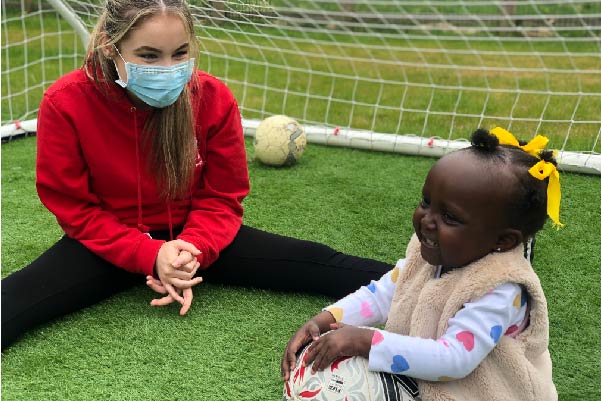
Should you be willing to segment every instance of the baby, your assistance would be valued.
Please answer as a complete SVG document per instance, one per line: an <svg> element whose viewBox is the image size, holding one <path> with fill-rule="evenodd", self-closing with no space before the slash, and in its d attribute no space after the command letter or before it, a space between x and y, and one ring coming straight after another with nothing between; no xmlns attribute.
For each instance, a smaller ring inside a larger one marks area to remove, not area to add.
<svg viewBox="0 0 601 401"><path fill-rule="evenodd" d="M548 317L546 300L539 280L523 252L523 247L543 226L548 216L559 226L559 177L552 151L543 150L548 139L538 136L528 144L521 144L506 130L497 127L489 132L480 128L472 135L472 146L444 156L430 169L422 190L422 198L413 215L414 234L409 243L405 259L401 259L393 270L330 306L304 324L288 342L281 364L283 379L287 381L296 364L296 354L302 346L313 340L304 363L312 366L313 372L324 369L342 356L361 356L367 358L370 370L403 375L417 379L421 400L558 400L551 373L551 361L548 349ZM357 326L374 326L385 323L385 330Z"/></svg>

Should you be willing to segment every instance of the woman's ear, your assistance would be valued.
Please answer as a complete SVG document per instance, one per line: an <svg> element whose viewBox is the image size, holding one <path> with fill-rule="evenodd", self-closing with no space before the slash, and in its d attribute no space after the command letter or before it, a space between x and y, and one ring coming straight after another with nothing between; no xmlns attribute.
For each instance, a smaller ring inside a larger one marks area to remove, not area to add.
<svg viewBox="0 0 601 401"><path fill-rule="evenodd" d="M106 58L111 59L114 57L115 53L114 47L110 42L108 35L104 32L100 34L99 41L102 53Z"/></svg>
<svg viewBox="0 0 601 401"><path fill-rule="evenodd" d="M502 231L497 240L495 251L500 252L504 252L512 249L524 242L524 238L522 232L519 230L509 228Z"/></svg>

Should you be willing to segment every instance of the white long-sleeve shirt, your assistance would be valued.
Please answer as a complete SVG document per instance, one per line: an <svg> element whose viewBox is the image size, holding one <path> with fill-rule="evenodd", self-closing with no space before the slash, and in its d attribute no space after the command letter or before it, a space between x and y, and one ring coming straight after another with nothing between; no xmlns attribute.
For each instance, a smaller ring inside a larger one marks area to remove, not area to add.
<svg viewBox="0 0 601 401"><path fill-rule="evenodd" d="M419 379L435 381L463 378L473 371L494 347L502 335L514 336L521 332L527 321L527 295L518 284L511 283L503 283L479 299L465 304L449 322L447 331L437 340L401 335L378 329L374 330L368 365L370 370L401 374ZM386 322L396 287L394 280L403 268L406 260L402 259L397 262L396 267L377 281L372 282L326 308L342 323L360 326L377 326ZM437 277L441 276L439 267Z"/></svg>

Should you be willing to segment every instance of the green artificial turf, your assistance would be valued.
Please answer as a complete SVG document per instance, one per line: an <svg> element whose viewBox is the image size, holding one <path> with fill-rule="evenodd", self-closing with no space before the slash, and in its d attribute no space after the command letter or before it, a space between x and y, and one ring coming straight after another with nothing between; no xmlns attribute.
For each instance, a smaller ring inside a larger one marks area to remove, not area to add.
<svg viewBox="0 0 601 401"><path fill-rule="evenodd" d="M281 400L282 385L279 376L280 356L289 337L303 322L332 300L321 296L276 293L267 291L200 284L195 290L195 302L186 318L179 317L177 306L154 308L147 305L154 293L142 286L32 331L2 354L2 400ZM290 168L272 168L261 166L252 160L252 146L248 143L252 190L245 202L245 224L282 234L323 242L345 252L393 263L402 256L412 230L411 215L418 200L423 179L435 159L309 145L300 163ZM601 356L597 343L601 305L601 250L597 225L601 220L601 181L599 177L562 173L562 219L567 226L558 232L549 226L538 235L535 264L548 299L550 319L550 348L554 365L554 378L562 400L601 400L598 378ZM34 186L35 138L26 138L2 144L2 277L24 266L58 239L61 232L53 218L38 201Z"/></svg>

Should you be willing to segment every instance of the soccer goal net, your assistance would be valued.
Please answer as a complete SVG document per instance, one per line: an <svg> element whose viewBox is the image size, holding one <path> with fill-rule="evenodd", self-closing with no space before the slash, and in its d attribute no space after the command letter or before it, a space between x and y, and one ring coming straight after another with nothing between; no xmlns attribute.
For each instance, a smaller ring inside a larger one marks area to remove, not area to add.
<svg viewBox="0 0 601 401"><path fill-rule="evenodd" d="M251 136L261 120L276 113L291 116L304 125L310 142L377 150L437 156L467 145L466 140L476 127L503 126L522 139L531 139L537 132L551 138L550 146L559 150L562 169L595 173L601 173L601 2L580 0L516 0L500 1L478 0L215 0L190 0L202 51L197 66L223 80L231 88L239 102L246 134ZM35 119L42 92L59 76L82 65L86 41L105 0L2 0L2 139L35 129Z"/></svg>

